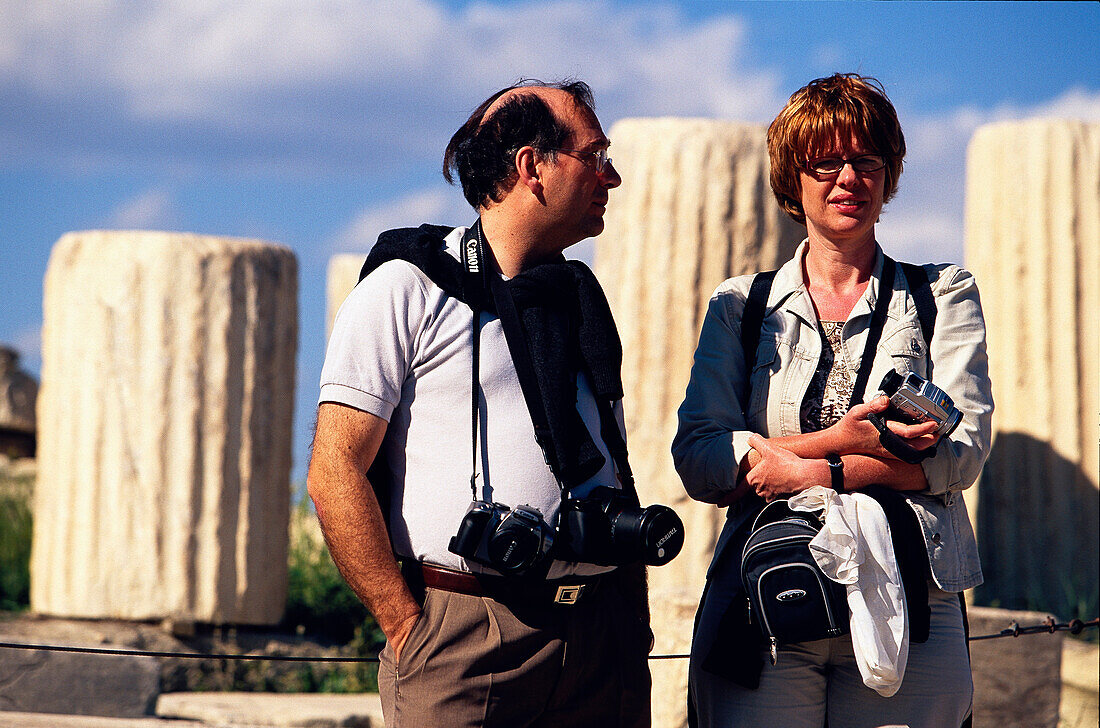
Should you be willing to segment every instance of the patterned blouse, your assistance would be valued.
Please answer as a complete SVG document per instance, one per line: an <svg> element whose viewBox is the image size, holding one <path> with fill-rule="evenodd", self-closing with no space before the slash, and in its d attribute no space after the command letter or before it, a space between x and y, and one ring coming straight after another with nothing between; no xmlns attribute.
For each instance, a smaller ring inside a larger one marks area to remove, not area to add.
<svg viewBox="0 0 1100 728"><path fill-rule="evenodd" d="M845 322L829 321L820 321L819 332L822 339L822 353L800 408L800 426L803 433L822 430L838 422L848 410L859 362L849 362L841 345L841 332Z"/></svg>

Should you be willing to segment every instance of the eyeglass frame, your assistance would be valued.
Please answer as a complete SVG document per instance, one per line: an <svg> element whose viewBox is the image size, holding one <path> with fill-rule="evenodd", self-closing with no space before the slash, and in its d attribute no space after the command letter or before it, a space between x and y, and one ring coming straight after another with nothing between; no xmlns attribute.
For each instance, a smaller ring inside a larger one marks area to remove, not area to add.
<svg viewBox="0 0 1100 728"><path fill-rule="evenodd" d="M845 166L851 165L853 170L859 174L870 174L884 169L889 163L889 156L878 154L869 153L855 156L851 158L835 157L825 157L814 160L808 160L804 163L803 167L805 171L811 174L826 177L839 175L843 170ZM858 169L854 163L858 160L867 158L870 157L876 157L882 160L882 164L872 169ZM832 160L841 162L841 166L834 171L822 171L814 169L812 165L818 163L828 160Z"/></svg>
<svg viewBox="0 0 1100 728"><path fill-rule="evenodd" d="M609 164L613 163L611 157L608 155L609 147L604 147L598 150L585 150L565 148L548 148L540 150L546 152L558 152L588 155L593 155L594 159L594 168L597 174L602 174Z"/></svg>

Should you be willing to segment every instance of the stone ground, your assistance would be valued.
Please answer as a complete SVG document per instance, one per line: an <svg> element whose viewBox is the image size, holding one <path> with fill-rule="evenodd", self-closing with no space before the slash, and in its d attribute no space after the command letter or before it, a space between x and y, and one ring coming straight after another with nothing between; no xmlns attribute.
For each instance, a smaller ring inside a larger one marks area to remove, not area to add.
<svg viewBox="0 0 1100 728"><path fill-rule="evenodd" d="M181 686L197 676L216 682L220 674L178 664L206 661L103 656L0 648L0 728L380 728L383 720L377 694L331 694L279 692L163 691L166 680ZM271 652L317 654L333 650L303 641L258 633L182 638L157 625L124 622L45 619L24 615L0 615L0 642L99 646L160 651L185 651L201 641L208 651L256 651L259 644ZM1061 694L1052 696L1058 728L1092 728L1099 725L1098 696L1100 677L1100 647L1067 638L1061 646ZM1023 641L1049 639L1050 635L1034 635L1018 639L983 642L980 651L1014 648L1028 654L1034 669L1044 643ZM1002 728L1018 724L987 706L975 725ZM976 653L976 684L988 681L977 662L991 662L1006 667L1010 658ZM120 717L98 717L81 713L113 714ZM1004 675L1018 689L1021 680ZM265 663L268 671L279 663Z"/></svg>
<svg viewBox="0 0 1100 728"><path fill-rule="evenodd" d="M0 728L383 728L381 708L377 694L353 695L222 693L168 693L160 696L156 709L157 717L125 718L0 711Z"/></svg>
<svg viewBox="0 0 1100 728"><path fill-rule="evenodd" d="M112 656L7 648L0 648L0 728L260 728L376 728L383 725L377 694L326 694L298 692L304 676L315 682L336 666L328 664ZM342 649L293 636L258 630L204 630L185 625L162 625L110 620L69 620L0 612L0 643L54 645L164 652L342 656ZM239 692L242 683L248 690L269 692Z"/></svg>

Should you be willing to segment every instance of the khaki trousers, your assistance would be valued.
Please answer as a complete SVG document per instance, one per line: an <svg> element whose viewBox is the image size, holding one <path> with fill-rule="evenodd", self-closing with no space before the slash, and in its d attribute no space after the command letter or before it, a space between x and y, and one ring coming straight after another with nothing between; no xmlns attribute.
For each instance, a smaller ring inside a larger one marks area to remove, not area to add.
<svg viewBox="0 0 1100 728"><path fill-rule="evenodd" d="M759 688L750 690L703 670L694 653L689 670L689 689L696 704L699 728L742 728L769 726L776 728L822 728L827 715L829 728L959 728L973 704L973 682L957 594L944 592L929 581L930 635L926 643L911 645L901 689L888 699L864 685L856 664L850 635L781 647L774 667L766 657Z"/></svg>
<svg viewBox="0 0 1100 728"><path fill-rule="evenodd" d="M380 653L379 688L386 728L457 728L464 727L537 728L647 728L650 724L650 678L647 661L649 630L625 615L633 614L616 588L601 584L590 597L571 607L516 607L490 599L427 588L421 617L415 625L396 665L389 645Z"/></svg>

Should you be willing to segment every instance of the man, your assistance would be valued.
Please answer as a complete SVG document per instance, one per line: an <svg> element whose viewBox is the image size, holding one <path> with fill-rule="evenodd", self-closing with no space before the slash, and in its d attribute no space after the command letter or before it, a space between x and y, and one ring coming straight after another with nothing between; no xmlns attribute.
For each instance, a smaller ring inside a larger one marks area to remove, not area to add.
<svg viewBox="0 0 1100 728"><path fill-rule="evenodd" d="M608 193L622 181L607 155L609 143L595 115L590 89L583 83L523 82L486 99L452 138L444 159L444 176L457 172L465 197L481 216L471 228L422 227L384 233L368 258L362 279L338 313L327 352L308 484L333 560L388 637L378 673L384 713L389 728L436 726L649 726L648 620L642 568L554 558L545 549L565 497L583 498L599 485L619 488L621 431L620 382L621 350L602 292L587 268L561 259L562 250L603 230ZM493 554L487 542L505 531L501 516L522 505L526 514L507 522L524 533ZM509 561L532 543L530 564ZM542 422L537 443L533 416ZM475 501L483 511L466 515Z"/></svg>

